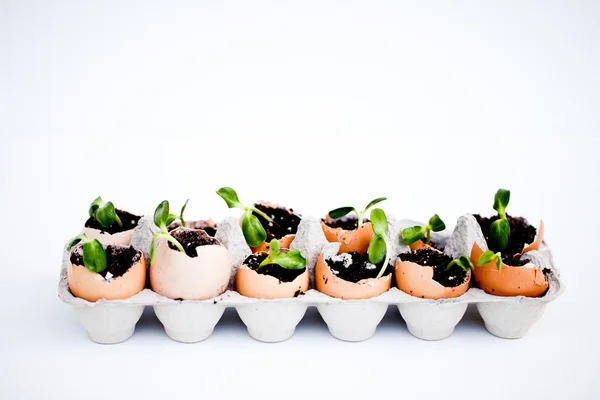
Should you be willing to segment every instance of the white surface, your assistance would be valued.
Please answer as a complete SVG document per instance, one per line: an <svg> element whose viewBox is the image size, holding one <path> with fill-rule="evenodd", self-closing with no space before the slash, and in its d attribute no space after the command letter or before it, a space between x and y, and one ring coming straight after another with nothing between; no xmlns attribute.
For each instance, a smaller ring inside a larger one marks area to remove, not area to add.
<svg viewBox="0 0 600 400"><path fill-rule="evenodd" d="M373 398L388 393L407 398L573 398L593 399L600 397L597 292L597 265L586 250L600 239L598 231L600 94L600 8L596 2L413 2L178 2L4 2L0 3L0 206L4 209L0 293L4 313L0 331L0 399L64 398L194 398L267 397L350 394ZM522 340L503 340L488 334L474 308L469 310L450 338L434 343L412 338L395 307L390 309L371 340L348 344L332 337L314 309L309 309L290 341L269 345L250 338L234 310L228 310L208 340L190 346L169 339L151 310L146 310L131 340L115 346L100 346L89 341L71 309L57 299L56 290L62 245L81 228L90 201L99 194L134 212L151 213L159 202L167 197L177 208L189 197L188 218L235 216L213 192L225 184L237 189L243 202L266 199L289 205L301 213L318 215L346 203L360 206L379 195L389 196L384 210L397 216L423 220L435 212L450 222L466 211L490 214L493 194L499 186L512 189L510 213L543 220L567 289ZM361 156L359 164L328 156L334 150ZM301 380L302 389L287 384Z"/></svg>

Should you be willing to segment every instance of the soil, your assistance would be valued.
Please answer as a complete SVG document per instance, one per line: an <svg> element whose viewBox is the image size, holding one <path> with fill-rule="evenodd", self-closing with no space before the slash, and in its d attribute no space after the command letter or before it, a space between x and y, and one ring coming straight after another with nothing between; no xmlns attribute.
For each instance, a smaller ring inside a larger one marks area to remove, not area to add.
<svg viewBox="0 0 600 400"><path fill-rule="evenodd" d="M220 245L219 241L213 237L209 236L204 230L197 230L179 227L169 233L182 245L182 246L189 257L197 257L197 253L196 248L200 246L209 245ZM169 247L174 250L178 249L170 242L168 242Z"/></svg>
<svg viewBox="0 0 600 400"><path fill-rule="evenodd" d="M452 261L451 257L439 251L430 249L422 249L416 251L405 253L401 253L399 256L402 261L406 261L413 262L421 266L428 266L433 268L434 272L433 279L445 287L455 287L465 282L468 273L458 266L455 266L449 270L446 270L447 265Z"/></svg>
<svg viewBox="0 0 600 400"><path fill-rule="evenodd" d="M375 265L370 263L368 259L368 254L361 255L356 252L352 252L348 253L343 253L332 257L326 260L327 265L329 266L333 274L344 280L355 283L363 279L376 278L380 270L384 263L383 261ZM394 271L391 261L386 268L386 270L382 276L386 276Z"/></svg>
<svg viewBox="0 0 600 400"><path fill-rule="evenodd" d="M116 214L117 214L121 221L123 226L121 228L116 222L107 228L104 228L98 221L91 217L85 222L85 227L99 230L104 233L105 232L111 234L127 231L136 227L141 216L137 216L125 211L119 209L115 209Z"/></svg>
<svg viewBox="0 0 600 400"><path fill-rule="evenodd" d="M115 278L124 275L128 270L140 260L141 256L141 252L130 246L129 247L108 245L105 249L107 257L107 268L103 271L98 273L105 278L109 271L114 279ZM77 265L84 266L83 257L82 246L78 246L72 253L70 259L71 263Z"/></svg>
<svg viewBox="0 0 600 400"><path fill-rule="evenodd" d="M186 227L191 229L200 230L204 230L209 236L214 237L216 234L217 225L213 221L201 220L196 221L186 221ZM169 232L173 230L182 226L180 222L178 221L168 226L167 229Z"/></svg>
<svg viewBox="0 0 600 400"><path fill-rule="evenodd" d="M259 220L267 234L266 242L269 242L273 239L280 239L291 234L296 234L301 218L299 215L294 213L292 209L287 209L283 207L270 207L263 204L258 204L258 203L253 206L263 212L273 219L273 223L269 222L261 216L254 212L254 214Z"/></svg>
<svg viewBox="0 0 600 400"><path fill-rule="evenodd" d="M248 267L260 274L267 275L277 278L280 282L291 282L295 279L300 275L305 272L306 268L298 270L289 270L282 267L276 264L268 264L257 270L260 263L267 258L267 253L260 253L258 254L253 254L247 257L244 262Z"/></svg>
<svg viewBox="0 0 600 400"><path fill-rule="evenodd" d="M358 219L356 215L351 214L337 219L332 219L328 220L322 219L323 222L328 226L332 228L341 228L344 230L350 230L350 231L358 229ZM363 219L363 223L369 222L367 218Z"/></svg>
<svg viewBox="0 0 600 400"><path fill-rule="evenodd" d="M529 244L535 240L536 232L537 232L536 228L530 225L524 217L513 217L507 214L507 218L510 225L510 234L508 244L506 248L502 253L504 263L510 266L524 266L528 261L521 261L517 255L521 253L526 243ZM474 214L474 216L481 228L487 243L489 244L489 228L491 223L499 219L499 216L493 216L488 218L482 217L478 214Z"/></svg>

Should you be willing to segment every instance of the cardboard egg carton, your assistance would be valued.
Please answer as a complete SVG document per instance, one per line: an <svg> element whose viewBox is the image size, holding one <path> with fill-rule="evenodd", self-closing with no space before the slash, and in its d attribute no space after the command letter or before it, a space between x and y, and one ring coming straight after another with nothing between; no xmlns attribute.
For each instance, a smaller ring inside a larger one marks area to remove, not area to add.
<svg viewBox="0 0 600 400"><path fill-rule="evenodd" d="M251 252L245 241L237 218L226 218L217 225L216 237L228 248L232 262L232 273L228 290L216 298L198 301L170 299L152 291L149 286L133 297L123 300L100 300L94 303L73 296L68 287L67 270L70 260L65 246L58 290L59 298L71 306L92 341L104 344L118 343L127 340L132 334L146 306L152 306L167 335L174 340L186 343L199 342L209 337L227 307L234 307L253 338L265 342L278 342L290 338L309 306L316 307L334 337L346 341L363 341L373 336L389 305L397 306L412 336L426 340L439 340L450 336L465 313L468 304L475 304L489 332L503 338L521 338L542 315L548 303L554 300L564 289L547 243L543 242L539 250L525 253L525 257L546 270L550 289L540 298L495 296L473 287L458 298L433 300L414 297L394 287L377 297L361 300L344 300L328 296L314 289L314 269L319 253L337 254L340 243L327 243L318 218L304 216L290 249L300 249L307 259L307 266L311 277L310 288L305 294L292 298L267 300L244 297L234 290L237 269ZM476 221L472 215L467 214L460 217L451 233L432 233L432 241L445 248L445 252L454 258L469 254L474 241L487 250L487 246ZM148 260L150 243L156 229L149 217L143 217L136 228L131 245L142 251ZM402 228L422 223L409 220L398 220L389 215L389 237L391 244L390 254L397 255L410 249L399 240Z"/></svg>

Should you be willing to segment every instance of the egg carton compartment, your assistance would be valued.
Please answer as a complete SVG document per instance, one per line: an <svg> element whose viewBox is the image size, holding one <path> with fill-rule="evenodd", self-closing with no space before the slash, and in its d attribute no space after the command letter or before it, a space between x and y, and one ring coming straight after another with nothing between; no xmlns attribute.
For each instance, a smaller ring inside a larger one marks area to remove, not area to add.
<svg viewBox="0 0 600 400"><path fill-rule="evenodd" d="M168 337L178 342L195 343L209 338L227 307L235 308L251 337L262 342L280 342L290 338L309 307L316 307L332 335L341 340L355 342L366 340L373 336L389 305L396 305L410 333L417 338L425 340L439 340L450 336L462 318L469 304L475 304L488 331L495 336L512 339L522 337L542 315L547 305L561 294L564 286L547 245L544 241L539 250L525 254L546 270L549 287L544 296L535 298L520 296L510 297L494 296L472 286L461 297L435 300L414 297L395 287L377 297L361 300L344 300L323 294L314 288L314 268L320 252L336 252L341 244L326 242L318 218L303 217L290 249L300 249L307 258L307 267L311 275L310 290L296 297L270 300L245 297L234 291L237 268L251 252L245 242L237 218L226 218L218 224L216 236L228 249L232 259L232 272L229 287L223 294L209 300L174 300L158 294L147 287L137 294L125 300L101 300L90 302L74 296L69 290L66 271L70 264L69 253L64 249L58 291L59 298L71 306L90 339L96 343L109 344L123 342L132 336L145 307L152 306ZM470 249L469 243L485 241L474 228L472 215L465 215L460 218L450 234L433 233L432 240L444 247L453 257L468 254ZM142 251L148 260L149 246L155 228L148 217L143 217L135 230L132 245ZM388 238L394 243L390 252L397 255L408 248L398 240L403 228L420 222L389 217Z"/></svg>

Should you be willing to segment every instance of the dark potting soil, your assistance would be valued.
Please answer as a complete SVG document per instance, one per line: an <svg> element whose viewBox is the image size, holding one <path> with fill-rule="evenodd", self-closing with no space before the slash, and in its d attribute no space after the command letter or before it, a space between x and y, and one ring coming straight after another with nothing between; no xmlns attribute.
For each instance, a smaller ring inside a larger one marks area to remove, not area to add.
<svg viewBox="0 0 600 400"><path fill-rule="evenodd" d="M458 266L454 266L450 270L446 270L447 265L452 261L451 257L439 251L430 249L422 249L420 250L399 254L399 256L402 261L406 261L413 262L421 266L428 266L433 268L434 272L433 279L445 287L455 287L465 282L468 273Z"/></svg>
<svg viewBox="0 0 600 400"><path fill-rule="evenodd" d="M108 245L105 249L107 257L107 269L98 273L105 278L109 271L114 278L124 275L126 271L139 261L141 257L141 252L130 246L129 247ZM78 246L71 254L70 259L71 263L77 265L84 266L82 246Z"/></svg>
<svg viewBox="0 0 600 400"><path fill-rule="evenodd" d="M216 233L217 226L215 222L206 220L199 220L195 221L186 221L186 227L191 229L200 230L204 230L209 236L214 237ZM180 222L178 221L168 226L167 229L169 232L173 230L182 226Z"/></svg>
<svg viewBox="0 0 600 400"><path fill-rule="evenodd" d="M99 230L106 233L113 234L126 231L132 229L136 227L141 216L137 216L125 211L119 209L115 209L116 214L117 214L121 221L123 226L121 227L116 223L115 223L105 229L95 218L89 217L85 223L85 227Z"/></svg>
<svg viewBox="0 0 600 400"><path fill-rule="evenodd" d="M323 219L322 220L326 225L332 228L341 228L345 230L356 230L358 227L358 219L356 215L351 214L340 218L327 220ZM363 224L370 221L364 217Z"/></svg>
<svg viewBox="0 0 600 400"><path fill-rule="evenodd" d="M371 264L368 259L368 254L361 255L356 252L352 252L348 253L344 253L328 258L326 262L333 274L340 278L350 282L356 283L363 279L376 278L385 261L382 261L378 264ZM382 276L386 276L392 272L393 268L392 263L390 262Z"/></svg>
<svg viewBox="0 0 600 400"><path fill-rule="evenodd" d="M281 207L270 207L263 204L258 204L258 203L253 206L263 212L273 219L273 222L269 222L261 216L254 212L254 214L259 220L267 234L266 242L269 242L273 239L280 239L291 234L296 234L299 224L301 220L301 216L293 212L293 209L288 209Z"/></svg>
<svg viewBox="0 0 600 400"><path fill-rule="evenodd" d="M526 243L529 244L535 240L536 233L537 231L535 227L531 226L525 218L521 217L513 217L507 214L507 218L510 225L510 234L508 244L506 248L502 253L503 258L503 262L510 266L524 266L528 261L522 261L517 257L514 256L521 253ZM482 217L478 214L473 215L479 224L486 241L489 246L489 228L491 223L499 219L499 216L486 217Z"/></svg>
<svg viewBox="0 0 600 400"><path fill-rule="evenodd" d="M208 235L204 230L197 230L180 227L169 232L182 246L189 257L197 257L197 253L196 248L200 246L209 245L218 245L221 243L216 239ZM169 247L174 250L178 249L170 242L168 242Z"/></svg>
<svg viewBox="0 0 600 400"><path fill-rule="evenodd" d="M267 275L277 278L281 282L291 282L304 272L307 269L305 268L298 270L294 270L286 269L276 264L268 264L257 270L260 263L267 258L267 253L261 253L257 254L253 254L247 257L244 262L248 267L260 274Z"/></svg>

